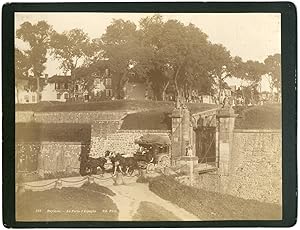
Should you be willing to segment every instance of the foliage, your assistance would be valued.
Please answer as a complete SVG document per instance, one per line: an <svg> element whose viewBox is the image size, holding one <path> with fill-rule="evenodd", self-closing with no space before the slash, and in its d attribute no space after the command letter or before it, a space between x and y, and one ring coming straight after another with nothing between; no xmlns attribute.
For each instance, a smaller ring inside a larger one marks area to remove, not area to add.
<svg viewBox="0 0 300 230"><path fill-rule="evenodd" d="M148 46L152 54L149 58L149 70L148 75L157 99L165 99L166 90L172 85L173 85L177 95L188 97L191 93L191 89L199 89L199 86L209 82L207 78L208 76L204 68L206 60L205 54L207 53L208 43L206 34L192 24L186 26L178 21L176 20L169 20L163 23L161 15L153 15L155 16L145 18L140 21L141 33L145 45Z"/></svg>
<svg viewBox="0 0 300 230"><path fill-rule="evenodd" d="M278 93L279 91L280 93L281 81L281 55L277 53L278 54L270 55L264 60L264 61L267 73L272 77L272 82L271 86L276 88Z"/></svg>
<svg viewBox="0 0 300 230"><path fill-rule="evenodd" d="M28 66L31 66L35 76L39 76L44 71L46 59L47 50L51 48L51 53L55 59L59 60L61 69L66 73L71 72L74 89L75 80L83 86L83 90L91 91L93 85L94 77L102 77L104 70L109 69L112 80L114 99L125 99L125 89L127 81L144 83L149 95L153 95L150 99L161 100L166 100L168 93L188 102L196 94L214 94L221 99L221 92L226 86L226 79L233 76L248 81L250 87L256 87L262 76L267 73L272 77L272 85L279 90L281 81L280 64L280 54L271 55L262 63L250 60L244 62L239 56L233 57L223 44L214 44L208 40L208 35L192 24L187 25L173 19L165 20L158 13L152 16L142 18L137 25L131 21L119 19L114 19L110 25L106 28L106 32L99 38L91 40L83 30L75 28L71 30L60 33L55 32L44 20L32 25L28 22L23 23L17 31L17 37L30 44L30 50L23 52L16 51L16 73L19 77L26 73Z"/></svg>
<svg viewBox="0 0 300 230"><path fill-rule="evenodd" d="M121 19L113 20L112 24L107 27L106 32L101 38L102 44L101 48L103 49L103 57L107 62L108 66L111 71L112 75L112 83L115 95L113 96L117 99L121 99L124 98L123 89L124 85L130 78L136 74L143 78L143 73L147 70L138 64L142 56L142 52L143 53L148 51L141 46L141 40L135 24L129 21L125 21Z"/></svg>
<svg viewBox="0 0 300 230"><path fill-rule="evenodd" d="M84 61L83 59L92 55L94 51L93 48L95 47L91 43L87 33L80 29L73 29L69 31L65 31L61 34L56 32L52 34L50 45L52 49L52 53L54 56L54 58L60 61L60 67L65 73L70 71L72 76L74 70L78 67L80 61Z"/></svg>
<svg viewBox="0 0 300 230"><path fill-rule="evenodd" d="M60 68L66 73L70 72L72 79L71 93L71 97L74 97L73 93L75 86L75 81L80 82L84 90L88 88L93 81L91 74L87 70L84 66L85 62L87 62L89 58L93 57L99 50L98 45L96 41L90 41L87 33L80 29L73 29L69 31L65 31L61 34L56 32L52 35L50 44L51 48L51 52L55 59L59 60L60 64Z"/></svg>
<svg viewBox="0 0 300 230"><path fill-rule="evenodd" d="M37 84L36 84L38 93L40 86L39 79L45 69L45 64L47 60L46 56L49 48L50 38L53 32L52 26L51 26L45 21L40 21L35 24L31 24L30 22L24 22L16 32L16 37L28 43L30 48L24 52L27 57L26 64L27 69L30 65L31 72L32 70L34 76L37 80ZM16 65L21 64L18 58ZM19 68L23 69L23 67L17 67L17 71Z"/></svg>
<svg viewBox="0 0 300 230"><path fill-rule="evenodd" d="M239 76L241 77L241 78L249 81L253 84L250 85L256 84L261 80L261 76L265 74L266 73L264 64L257 61L247 60L249 61L247 61L241 65L241 69L243 72L243 74Z"/></svg>
<svg viewBox="0 0 300 230"><path fill-rule="evenodd" d="M29 55L24 52L16 48L15 49L15 79L17 83L19 79L20 80L21 80L27 77L28 77L28 72L31 67L29 60Z"/></svg>

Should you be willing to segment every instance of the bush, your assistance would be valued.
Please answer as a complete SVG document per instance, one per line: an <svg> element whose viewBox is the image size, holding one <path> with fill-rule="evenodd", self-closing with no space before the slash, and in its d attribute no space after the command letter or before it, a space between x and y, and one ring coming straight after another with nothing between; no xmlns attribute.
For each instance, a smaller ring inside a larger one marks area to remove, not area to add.
<svg viewBox="0 0 300 230"><path fill-rule="evenodd" d="M219 193L211 192L184 185L175 180L173 176L160 176L150 181L149 185L149 189L165 200L168 200L191 213L197 216L202 220L262 220L281 219L282 206L264 203L252 200L247 200Z"/></svg>

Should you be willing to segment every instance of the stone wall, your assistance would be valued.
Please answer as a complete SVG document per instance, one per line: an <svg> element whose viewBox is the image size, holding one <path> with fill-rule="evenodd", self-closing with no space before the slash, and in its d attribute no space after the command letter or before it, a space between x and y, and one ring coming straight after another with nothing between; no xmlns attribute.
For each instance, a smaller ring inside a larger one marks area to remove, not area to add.
<svg viewBox="0 0 300 230"><path fill-rule="evenodd" d="M280 130L235 130L233 137L233 147L231 155L230 176L228 187L229 194L243 198L252 199L273 203L281 203L282 187L282 135Z"/></svg>
<svg viewBox="0 0 300 230"><path fill-rule="evenodd" d="M82 150L82 144L79 142L16 142L16 172L31 172L36 171L44 173L69 172L79 172L79 165L80 167L79 157Z"/></svg>
<svg viewBox="0 0 300 230"><path fill-rule="evenodd" d="M102 120L119 120L123 118L127 113L128 112L120 111L119 112L113 111L114 112L106 111L82 111L60 112L27 112L19 111L17 112L16 113L16 122L31 122L33 121L39 123L94 123L95 121Z"/></svg>
<svg viewBox="0 0 300 230"><path fill-rule="evenodd" d="M38 170L44 173L67 172L79 172L80 163L79 158L81 151L81 143L77 142L41 142L41 148L40 153L38 157Z"/></svg>
<svg viewBox="0 0 300 230"><path fill-rule="evenodd" d="M19 111L15 113L15 121L16 123L21 122L33 122L34 120L34 112L30 111Z"/></svg>
<svg viewBox="0 0 300 230"><path fill-rule="evenodd" d="M223 170L216 171L216 173L204 174L195 176L195 186L206 190L229 194L246 199L254 199L262 202L282 204L282 153L281 149L282 137L280 130L234 130L233 135L233 143L231 151L229 155L228 171L225 174ZM220 164L220 169L224 168Z"/></svg>
<svg viewBox="0 0 300 230"><path fill-rule="evenodd" d="M91 152L90 154L94 157L103 156L106 150L115 151L120 153L124 153L128 154L136 152L138 145L135 144L134 141L143 135L148 134L156 134L170 137L170 131L164 130L119 130L117 131L109 134L105 137L101 136L98 137L92 136L91 144L92 144Z"/></svg>

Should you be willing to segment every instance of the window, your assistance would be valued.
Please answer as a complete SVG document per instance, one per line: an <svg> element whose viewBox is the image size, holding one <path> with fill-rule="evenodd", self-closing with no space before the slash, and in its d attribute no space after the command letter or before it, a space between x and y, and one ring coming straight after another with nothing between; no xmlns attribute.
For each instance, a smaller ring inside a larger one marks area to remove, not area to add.
<svg viewBox="0 0 300 230"><path fill-rule="evenodd" d="M55 83L55 89L60 89L60 84L59 83Z"/></svg>
<svg viewBox="0 0 300 230"><path fill-rule="evenodd" d="M65 83L64 85L64 89L68 89L68 83Z"/></svg>
<svg viewBox="0 0 300 230"><path fill-rule="evenodd" d="M25 102L27 102L28 104L29 100L29 96L27 95L24 96Z"/></svg>
<svg viewBox="0 0 300 230"><path fill-rule="evenodd" d="M111 79L112 78L108 78L104 79L106 80L105 84L106 82L106 86L111 86L111 82L112 84Z"/></svg>
<svg viewBox="0 0 300 230"><path fill-rule="evenodd" d="M61 94L59 92L57 95L57 99L61 99Z"/></svg>
<svg viewBox="0 0 300 230"><path fill-rule="evenodd" d="M79 89L79 85L76 84L75 86L75 90L78 91Z"/></svg>
<svg viewBox="0 0 300 230"><path fill-rule="evenodd" d="M64 99L68 99L69 98L69 94L67 93L64 94Z"/></svg>
<svg viewBox="0 0 300 230"><path fill-rule="evenodd" d="M106 94L106 97L111 97L112 95L112 90L111 89L107 89L105 90Z"/></svg>

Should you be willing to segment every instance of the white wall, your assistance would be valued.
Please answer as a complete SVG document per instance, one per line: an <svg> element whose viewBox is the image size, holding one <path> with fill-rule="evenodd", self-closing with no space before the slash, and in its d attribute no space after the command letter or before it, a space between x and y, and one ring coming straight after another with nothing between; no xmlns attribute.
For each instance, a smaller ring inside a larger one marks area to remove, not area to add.
<svg viewBox="0 0 300 230"><path fill-rule="evenodd" d="M37 94L36 92L28 91L27 90L15 87L15 103L23 104L28 103L37 103Z"/></svg>
<svg viewBox="0 0 300 230"><path fill-rule="evenodd" d="M41 92L41 97L42 95L41 101L57 101L64 102L67 100L64 98L64 94L69 92L66 92L68 91L62 93L61 97L62 98L58 99L57 98L58 91L55 90L55 83L48 83Z"/></svg>

